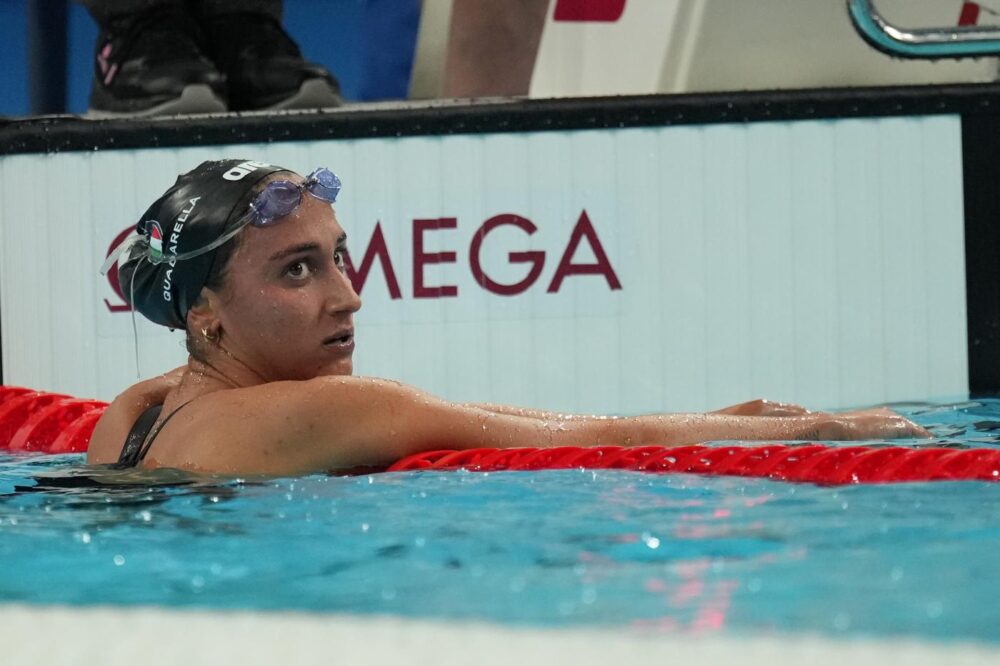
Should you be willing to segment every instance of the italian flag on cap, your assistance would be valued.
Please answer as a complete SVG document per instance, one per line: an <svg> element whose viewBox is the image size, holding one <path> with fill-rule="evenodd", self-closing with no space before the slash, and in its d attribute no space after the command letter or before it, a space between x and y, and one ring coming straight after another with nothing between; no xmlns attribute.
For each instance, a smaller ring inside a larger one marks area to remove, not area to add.
<svg viewBox="0 0 1000 666"><path fill-rule="evenodd" d="M153 221L150 225L149 246L150 254L153 259L158 259L162 257L162 231L157 222Z"/></svg>

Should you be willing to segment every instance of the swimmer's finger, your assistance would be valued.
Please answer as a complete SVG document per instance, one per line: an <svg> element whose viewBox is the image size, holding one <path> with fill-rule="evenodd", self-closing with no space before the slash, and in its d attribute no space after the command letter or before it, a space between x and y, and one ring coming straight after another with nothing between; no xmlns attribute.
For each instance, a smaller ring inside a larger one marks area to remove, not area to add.
<svg viewBox="0 0 1000 666"><path fill-rule="evenodd" d="M920 438L932 438L933 434L927 429L912 422L907 420L907 422L911 429L911 437Z"/></svg>
<svg viewBox="0 0 1000 666"><path fill-rule="evenodd" d="M932 437L931 433L922 427L903 417L897 414L891 414L887 416L876 415L872 415L878 418L884 419L885 431L884 438L928 438Z"/></svg>
<svg viewBox="0 0 1000 666"><path fill-rule="evenodd" d="M931 437L930 432L897 414L876 410L874 411L849 413L833 415L820 421L818 431L819 439L838 440L890 439L905 438L924 438Z"/></svg>
<svg viewBox="0 0 1000 666"><path fill-rule="evenodd" d="M868 410L870 414L884 417L890 419L894 423L897 430L900 434L896 435L897 438L930 438L933 436L929 431L903 416L886 407L882 407Z"/></svg>

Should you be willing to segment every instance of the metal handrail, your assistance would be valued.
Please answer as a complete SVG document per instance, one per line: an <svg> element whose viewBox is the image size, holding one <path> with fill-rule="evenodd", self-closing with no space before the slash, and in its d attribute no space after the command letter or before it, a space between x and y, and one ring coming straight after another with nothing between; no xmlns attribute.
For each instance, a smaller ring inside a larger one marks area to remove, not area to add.
<svg viewBox="0 0 1000 666"><path fill-rule="evenodd" d="M1000 28L972 26L909 29L896 27L885 20L875 9L873 0L847 0L848 10L852 21L859 34L873 47L890 55L908 58L957 58L996 55L1000 54Z"/></svg>

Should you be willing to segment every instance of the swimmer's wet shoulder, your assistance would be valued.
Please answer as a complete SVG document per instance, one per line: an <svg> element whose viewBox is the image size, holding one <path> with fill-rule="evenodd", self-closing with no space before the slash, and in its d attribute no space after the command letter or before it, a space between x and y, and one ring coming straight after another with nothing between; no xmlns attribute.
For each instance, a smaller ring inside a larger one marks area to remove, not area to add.
<svg viewBox="0 0 1000 666"><path fill-rule="evenodd" d="M406 427L401 421L413 418L407 405L430 405L430 396L417 397L412 390L395 382L363 377L322 377L310 380L272 382L250 387L218 390L191 398L191 391L183 386L166 396L155 423L133 393L128 392L113 403L95 431L88 461L95 464L117 463L130 433L139 425L140 439L150 444L143 458L135 461L138 467L151 468L169 467L193 471L231 475L285 475L379 464L387 465L413 450L405 444L413 438L403 438L403 448L392 445L393 435Z"/></svg>
<svg viewBox="0 0 1000 666"><path fill-rule="evenodd" d="M183 366L172 371L135 384L119 395L105 411L96 427L88 448L88 464L102 464L115 462L119 456L125 437L141 414L151 406L162 404L172 390L178 386L187 367Z"/></svg>

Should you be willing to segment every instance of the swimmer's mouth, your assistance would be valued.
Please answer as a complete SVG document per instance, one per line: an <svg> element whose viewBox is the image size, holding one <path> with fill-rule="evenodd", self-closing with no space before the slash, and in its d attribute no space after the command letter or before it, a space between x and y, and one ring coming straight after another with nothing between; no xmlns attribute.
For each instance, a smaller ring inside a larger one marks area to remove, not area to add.
<svg viewBox="0 0 1000 666"><path fill-rule="evenodd" d="M323 340L323 346L345 346L353 344L354 334L353 328L338 335L331 336Z"/></svg>

